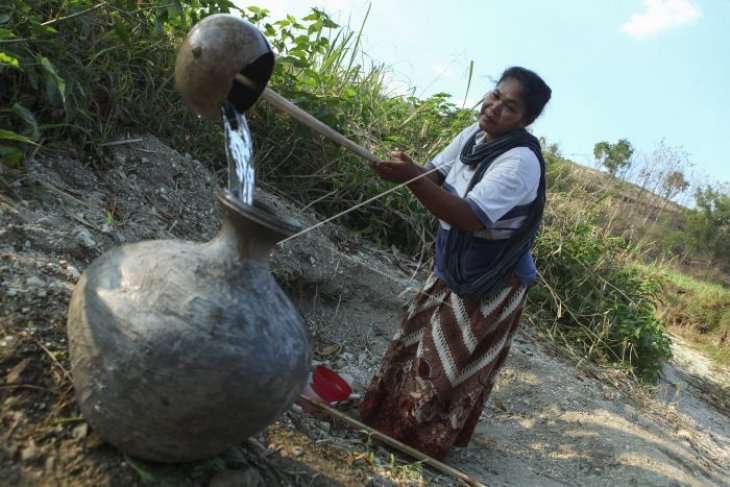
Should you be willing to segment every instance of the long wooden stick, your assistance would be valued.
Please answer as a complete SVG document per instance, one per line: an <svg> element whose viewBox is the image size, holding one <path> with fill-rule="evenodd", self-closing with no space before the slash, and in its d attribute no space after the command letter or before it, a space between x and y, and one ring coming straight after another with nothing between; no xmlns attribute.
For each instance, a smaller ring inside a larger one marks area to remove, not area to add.
<svg viewBox="0 0 730 487"><path fill-rule="evenodd" d="M348 139L338 132L294 104L271 89L266 87L260 96L275 107L285 112L298 121L363 158L371 164L375 164L381 160L371 152L358 144ZM235 81L253 89L257 89L250 80L240 73L235 75Z"/></svg>
<svg viewBox="0 0 730 487"><path fill-rule="evenodd" d="M373 437L382 442L405 453L410 456L419 460L446 474L458 479L473 487L489 487L463 472L431 457L422 452L378 431L363 423L354 419L327 405L313 400L304 395L300 395L300 399L334 417L342 420L360 430L364 430Z"/></svg>

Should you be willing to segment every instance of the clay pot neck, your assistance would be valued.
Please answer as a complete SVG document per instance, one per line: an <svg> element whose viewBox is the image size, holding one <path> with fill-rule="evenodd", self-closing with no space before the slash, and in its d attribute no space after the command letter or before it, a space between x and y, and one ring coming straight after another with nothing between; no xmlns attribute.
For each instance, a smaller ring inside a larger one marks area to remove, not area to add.
<svg viewBox="0 0 730 487"><path fill-rule="evenodd" d="M245 205L228 191L224 190L219 193L218 198L222 208L222 228L211 244L216 245L224 245L235 251L241 259L267 261L272 248L280 241L300 231L301 227L285 218L273 208L259 200L255 200L253 205Z"/></svg>

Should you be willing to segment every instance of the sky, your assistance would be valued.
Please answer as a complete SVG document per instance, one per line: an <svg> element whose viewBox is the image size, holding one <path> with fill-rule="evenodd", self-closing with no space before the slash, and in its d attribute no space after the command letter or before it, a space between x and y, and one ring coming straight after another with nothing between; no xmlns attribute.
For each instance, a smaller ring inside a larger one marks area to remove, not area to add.
<svg viewBox="0 0 730 487"><path fill-rule="evenodd" d="M337 22L357 30L371 8L363 30L362 49L373 61L389 66L394 94L412 88L420 99L441 91L452 94L454 104L470 106L476 103L508 66L519 65L535 71L551 86L554 95L540 118L532 126L533 133L559 145L562 155L580 164L594 167L593 146L600 141L614 143L623 138L630 140L638 156L650 154L663 139L666 145L686 151L692 164L688 176L701 182L716 184L730 182L730 152L723 144L730 135L730 0L622 0L600 1L568 0L327 0L261 0L256 3L238 1L239 6L255 5L269 10L272 21L290 14L301 20L314 6L323 9ZM471 91L466 94L469 63L475 63Z"/></svg>

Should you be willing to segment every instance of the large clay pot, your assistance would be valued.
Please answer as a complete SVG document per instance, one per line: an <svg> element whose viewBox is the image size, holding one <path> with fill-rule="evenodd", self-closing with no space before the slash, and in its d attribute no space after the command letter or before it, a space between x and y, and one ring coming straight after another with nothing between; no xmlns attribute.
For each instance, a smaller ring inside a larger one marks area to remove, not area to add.
<svg viewBox="0 0 730 487"><path fill-rule="evenodd" d="M211 457L259 432L292 404L303 389L312 360L305 329L297 311L270 274L266 260L274 243L299 230L295 225L286 222L258 201L254 206L245 206L226 192L219 196L223 211L221 231L209 244L168 240L139 242L113 249L95 260L81 277L72 296L68 317L71 371L80 409L94 430L108 442L132 456L163 462L196 460Z"/></svg>

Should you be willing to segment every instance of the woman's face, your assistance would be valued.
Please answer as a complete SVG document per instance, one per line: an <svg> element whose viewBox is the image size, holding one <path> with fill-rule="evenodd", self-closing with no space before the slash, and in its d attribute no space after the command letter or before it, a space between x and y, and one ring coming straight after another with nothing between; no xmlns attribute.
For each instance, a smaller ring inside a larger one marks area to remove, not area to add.
<svg viewBox="0 0 730 487"><path fill-rule="evenodd" d="M479 127L487 133L487 139L492 140L515 130L523 128L527 125L525 119L526 107L522 97L522 84L514 78L505 78L497 87L487 94L481 108L479 120Z"/></svg>

